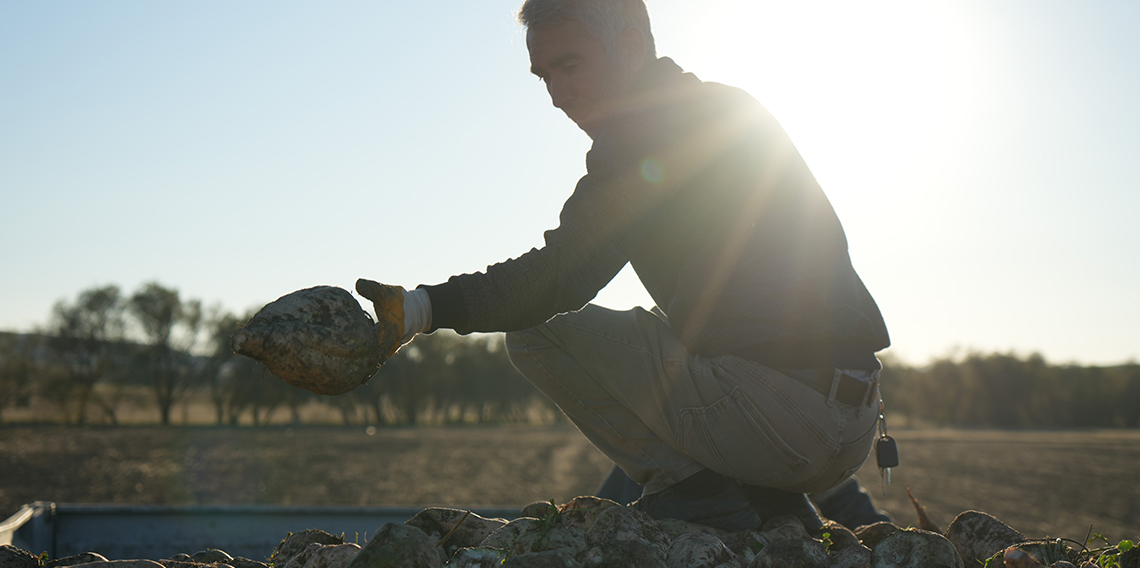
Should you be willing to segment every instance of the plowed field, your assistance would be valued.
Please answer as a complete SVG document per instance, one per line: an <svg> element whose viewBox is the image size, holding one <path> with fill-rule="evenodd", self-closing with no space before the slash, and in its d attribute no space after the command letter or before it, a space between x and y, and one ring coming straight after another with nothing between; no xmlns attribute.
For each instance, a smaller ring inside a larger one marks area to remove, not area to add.
<svg viewBox="0 0 1140 568"><path fill-rule="evenodd" d="M571 427L424 428L420 429L134 427L110 428L5 427L0 428L0 520L15 512L21 504L37 500L73 503L362 505L381 506L479 505L512 506L553 499L561 503L577 495L593 493L611 464ZM1029 536L1059 536L1082 540L1090 529L1115 539L1140 537L1140 431L1059 432L931 431L891 431L899 443L902 465L894 470L892 486L882 498L878 470L868 465L857 476L901 525L917 522L903 488L908 485L926 507L931 520L945 527L958 512L969 509L988 511Z"/></svg>

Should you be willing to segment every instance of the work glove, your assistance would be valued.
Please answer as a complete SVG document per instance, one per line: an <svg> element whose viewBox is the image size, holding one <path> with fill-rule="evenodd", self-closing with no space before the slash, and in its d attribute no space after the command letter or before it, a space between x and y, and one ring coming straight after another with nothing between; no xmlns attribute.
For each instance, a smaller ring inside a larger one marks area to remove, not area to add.
<svg viewBox="0 0 1140 568"><path fill-rule="evenodd" d="M359 279L356 284L357 292L372 302L377 318L374 328L385 361L395 353L399 347L413 339L416 334L427 332L431 329L432 315L430 297L425 289L415 289L410 292L399 286L381 284L367 279Z"/></svg>
<svg viewBox="0 0 1140 568"><path fill-rule="evenodd" d="M374 326L374 331L383 356L382 362L388 360L405 342L405 317L404 302L406 291L400 286L386 285L366 279L358 279L356 286L357 292L372 302L377 320Z"/></svg>

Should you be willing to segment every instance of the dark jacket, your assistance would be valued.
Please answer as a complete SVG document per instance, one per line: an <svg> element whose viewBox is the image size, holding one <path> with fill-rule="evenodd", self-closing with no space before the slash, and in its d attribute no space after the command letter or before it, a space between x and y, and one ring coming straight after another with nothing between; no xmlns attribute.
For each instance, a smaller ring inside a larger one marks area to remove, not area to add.
<svg viewBox="0 0 1140 568"><path fill-rule="evenodd" d="M694 352L708 356L733 353L776 368L828 367L874 369L879 366L873 354L890 344L879 310L850 263L845 235L830 203L782 128L764 107L745 92L719 84L702 82L664 57L645 67L627 106L612 115L598 131L586 159L588 170L561 211L559 228L545 232L545 246L477 273L454 276L442 285L426 287L432 300L433 328L450 327L460 332L520 330L538 325L556 314L581 309L629 262L679 338Z"/></svg>

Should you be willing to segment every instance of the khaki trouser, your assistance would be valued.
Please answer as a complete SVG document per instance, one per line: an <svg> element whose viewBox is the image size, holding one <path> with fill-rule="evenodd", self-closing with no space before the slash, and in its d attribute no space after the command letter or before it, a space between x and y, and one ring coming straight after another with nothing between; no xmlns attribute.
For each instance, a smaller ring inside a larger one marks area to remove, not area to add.
<svg viewBox="0 0 1140 568"><path fill-rule="evenodd" d="M731 355L710 358L692 354L673 335L664 318L640 308L618 312L590 304L578 312L560 315L537 327L507 334L508 353L516 368L561 408L582 433L651 495L706 468L746 484L810 493L824 491L846 480L864 463L874 438L877 415L877 392L868 405L854 407L841 403L772 368Z"/></svg>

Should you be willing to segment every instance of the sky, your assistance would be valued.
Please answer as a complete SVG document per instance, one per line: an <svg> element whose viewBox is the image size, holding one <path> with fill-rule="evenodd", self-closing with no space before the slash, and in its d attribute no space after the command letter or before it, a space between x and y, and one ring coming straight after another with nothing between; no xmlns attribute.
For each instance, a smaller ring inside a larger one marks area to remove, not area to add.
<svg viewBox="0 0 1140 568"><path fill-rule="evenodd" d="M94 286L117 284L127 293L155 280L190 297L240 313L298 289L326 283L351 289L358 276L410 287L481 269L539 246L581 174L590 140L551 104L542 84L529 74L524 32L514 20L519 0L413 2L151 1L0 2L0 330L27 331L46 325L53 304ZM1140 359L1140 226L1140 3L1128 1L976 0L913 2L771 2L754 0L648 1L658 51L700 78L744 88L774 113L796 144L843 221L854 265L883 311L893 342L889 354L915 364L970 351L1038 353L1054 363L1115 364ZM594 301L618 309L653 305L628 267Z"/></svg>

